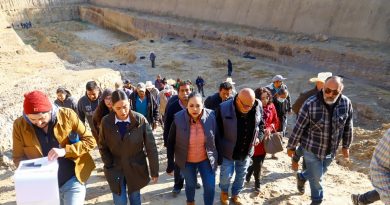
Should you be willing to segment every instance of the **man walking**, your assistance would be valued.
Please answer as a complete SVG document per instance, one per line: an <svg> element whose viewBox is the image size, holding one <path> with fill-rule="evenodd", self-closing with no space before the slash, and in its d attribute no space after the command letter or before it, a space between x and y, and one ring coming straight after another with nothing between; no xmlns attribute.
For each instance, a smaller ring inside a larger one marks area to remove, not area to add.
<svg viewBox="0 0 390 205"><path fill-rule="evenodd" d="M237 205L243 204L239 195L243 188L245 178L250 161L254 151L254 145L256 145L263 139L264 133L264 123L262 117L262 103L255 98L255 94L253 90L249 88L244 88L235 97L220 104L216 111L217 122L221 135L221 141L223 160L220 172L220 183L221 193L220 197L221 203L225 205L229 203L229 197L228 193L232 177L235 171L235 177L232 186L232 202Z"/></svg>
<svg viewBox="0 0 390 205"><path fill-rule="evenodd" d="M219 88L219 92L207 97L204 103L204 106L209 109L215 110L219 105L221 103L231 98L232 98L232 93L233 85L228 82L224 82L220 84Z"/></svg>
<svg viewBox="0 0 390 205"><path fill-rule="evenodd" d="M155 68L155 62L156 56L153 51L151 52L150 53L149 60L150 58L152 68Z"/></svg>
<svg viewBox="0 0 390 205"><path fill-rule="evenodd" d="M13 127L13 161L17 167L20 161L48 156L48 160L58 160L59 167L58 170L58 180L60 199L61 204L84 204L86 192L86 188L85 184L95 167L94 161L89 153L96 147L96 142L91 133L86 128L73 109L53 107L48 98L45 94L39 91L33 91L24 95L23 115L15 120ZM72 131L78 134L78 138L73 140L69 137Z"/></svg>
<svg viewBox="0 0 390 205"><path fill-rule="evenodd" d="M163 136L164 140L164 146L167 147L169 132L174 119L174 115L178 112L184 109L186 109L188 101L188 97L189 95L192 91L190 82L186 81L182 81L179 85L178 94L178 99L174 100L173 98L170 99L175 101L170 104L168 102L166 109L167 110L165 115L164 128ZM182 188L183 188L184 182L184 178L181 174L180 172L180 168L175 165L174 172L174 186L172 192L174 196L175 196L180 193Z"/></svg>
<svg viewBox="0 0 390 205"><path fill-rule="evenodd" d="M200 76L198 76L196 80L196 84L198 89L198 93L201 93L203 98L204 96L205 98L204 91L203 87L205 83L204 79Z"/></svg>
<svg viewBox="0 0 390 205"><path fill-rule="evenodd" d="M80 119L84 124L86 119L88 123L88 124L92 131L92 135L94 136L97 141L98 137L95 131L96 130L94 126L93 120L92 120L94 112L98 106L99 102L99 99L101 95L101 91L96 82L94 81L88 81L86 85L86 92L85 96L81 97L78 102L77 109L78 115Z"/></svg>
<svg viewBox="0 0 390 205"><path fill-rule="evenodd" d="M322 179L328 167L334 158L340 142L342 140L342 153L345 158L349 158L349 147L353 138L353 121L352 117L353 111L351 101L345 96L342 93L344 87L342 77L334 76L327 79L325 83L322 91L311 97L305 102L298 115L297 121L287 145L289 157L293 156L296 146L300 143L303 149L303 155L305 160L306 168L303 172L297 174L297 187L299 192L304 193L305 182L309 180L311 192L312 205L317 205L322 203L323 197Z"/></svg>

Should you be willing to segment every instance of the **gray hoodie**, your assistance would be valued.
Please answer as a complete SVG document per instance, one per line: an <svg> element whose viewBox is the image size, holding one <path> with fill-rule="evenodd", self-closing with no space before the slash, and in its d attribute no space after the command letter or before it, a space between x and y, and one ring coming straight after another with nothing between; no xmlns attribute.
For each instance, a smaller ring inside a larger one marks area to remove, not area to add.
<svg viewBox="0 0 390 205"><path fill-rule="evenodd" d="M86 118L91 129L93 136L96 137L97 133L94 132L95 129L94 128L93 120L92 120L94 112L98 106L100 95L98 99L94 101L90 101L90 99L85 95L79 99L77 106L77 112L81 121L84 123Z"/></svg>

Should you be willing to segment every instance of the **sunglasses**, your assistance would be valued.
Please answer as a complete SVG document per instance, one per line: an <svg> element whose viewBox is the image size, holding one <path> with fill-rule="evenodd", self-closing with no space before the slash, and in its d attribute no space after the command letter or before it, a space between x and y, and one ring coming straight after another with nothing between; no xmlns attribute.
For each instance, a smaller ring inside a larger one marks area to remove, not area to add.
<svg viewBox="0 0 390 205"><path fill-rule="evenodd" d="M337 90L334 90L327 88L323 91L327 94L330 94L331 93L336 96L337 95L341 93Z"/></svg>

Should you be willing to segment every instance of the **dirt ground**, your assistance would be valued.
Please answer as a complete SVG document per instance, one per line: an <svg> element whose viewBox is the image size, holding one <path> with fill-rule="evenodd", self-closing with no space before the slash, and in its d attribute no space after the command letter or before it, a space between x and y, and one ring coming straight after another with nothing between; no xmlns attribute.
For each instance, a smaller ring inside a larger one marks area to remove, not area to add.
<svg viewBox="0 0 390 205"><path fill-rule="evenodd" d="M53 92L60 83L68 86L78 99L82 94L85 83L88 79L103 78L98 82L107 82L101 87L112 87L113 82L119 79L119 74L123 79L128 78L135 82L153 80L158 73L167 78L194 79L200 74L206 81L205 94L210 95L217 91L218 84L227 78L226 61L229 57L234 65L233 77L237 90L243 87L255 88L267 85L276 73L288 78L287 82L293 102L302 91L313 87L307 80L323 70L316 68L304 68L281 65L268 59L258 58L254 60L242 58L239 54L228 51L222 47L207 44L200 41L177 38L145 39L135 40L131 37L102 29L82 22L70 21L41 26L28 30L17 30L16 32L25 43L33 46L19 49L23 42L19 42L15 47L1 48L0 69L0 87L3 113L0 122L8 127L3 132L10 133L12 121L20 114L23 93L33 88ZM390 91L355 80L353 76L345 79L345 94L353 100L355 111L355 139L351 148L352 162L348 164L338 157L331 166L324 180L325 188L325 205L350 204L350 193L363 193L372 189L368 176L368 165L374 148L384 131L390 127L389 118ZM308 184L304 195L299 195L296 189L296 180L290 168L290 160L284 152L278 154L279 160L266 159L262 173L261 192L257 197L252 193L253 182L246 184L242 195L246 204L282 204L310 204L310 196ZM160 176L158 184L150 184L141 191L143 204L185 204L184 190L177 198L173 198L170 192L173 184L173 178L165 174L166 158L165 150L162 145L161 128L154 132L160 155ZM112 197L101 169L102 165L98 151L96 149L93 153L97 167L87 185L86 204L112 204ZM15 204L15 194L12 177L13 170L2 167L0 171L0 204ZM1 141L3 151L10 157L10 136ZM156 68L151 68L148 56L150 51L154 51L157 56ZM215 204L219 204L220 189L216 186ZM201 189L196 192L196 202L202 202ZM293 127L294 117L292 114L289 118L289 128ZM16 50L25 54L19 59ZM12 36L12 32L3 29L0 34L7 32ZM22 66L18 63L20 59L24 62ZM12 100L7 96L12 96L17 100ZM59 59L52 53L41 52L55 52ZM15 38L8 41L19 41ZM141 55L147 59L140 59ZM377 201L376 205L383 204ZM40 70L35 73L33 69Z"/></svg>

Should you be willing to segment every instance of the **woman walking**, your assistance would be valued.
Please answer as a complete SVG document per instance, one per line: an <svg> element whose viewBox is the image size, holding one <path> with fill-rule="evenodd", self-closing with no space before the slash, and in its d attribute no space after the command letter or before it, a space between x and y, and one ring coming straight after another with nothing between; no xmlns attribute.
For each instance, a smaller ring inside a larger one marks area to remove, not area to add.
<svg viewBox="0 0 390 205"><path fill-rule="evenodd" d="M265 88L259 88L255 90L255 94L257 99L261 100L263 107L263 118L265 126L264 129L265 138L271 137L271 133L275 133L279 126L279 122L276 111L275 107L272 102L272 96L269 90ZM255 151L251 161L253 161L252 165L248 168L248 172L246 176L246 181L249 182L253 173L255 180L255 192L260 192L260 177L262 165L264 161L266 154L264 147L264 143L262 142L255 146Z"/></svg>
<svg viewBox="0 0 390 205"><path fill-rule="evenodd" d="M113 195L113 200L115 205L126 205L128 200L131 205L141 205L141 200L140 189L146 186L149 182L151 177L152 182L157 183L159 167L157 149L151 127L145 118L139 113L130 110L130 104L126 93L121 90L115 90L112 94L113 111L102 119L99 135L99 149L104 166L104 173ZM147 155L149 166L146 160Z"/></svg>
<svg viewBox="0 0 390 205"><path fill-rule="evenodd" d="M203 197L205 205L212 205L214 200L215 190L215 171L222 158L218 156L219 142L217 131L218 130L214 111L204 108L201 94L195 93L191 93L188 98L188 102L187 109L181 111L176 114L169 133L168 144L167 148L168 162L167 172L169 175L173 175L174 163L180 168L181 172L184 176L186 184L185 189L187 200L187 204L191 205L195 204L195 193L197 172L199 172L201 177L204 189Z"/></svg>
<svg viewBox="0 0 390 205"><path fill-rule="evenodd" d="M96 133L99 135L100 126L102 118L107 115L112 111L112 103L111 96L113 91L109 88L104 90L98 106L94 113L92 120L93 120L94 128L96 129L95 132ZM98 142L98 139L95 140Z"/></svg>

